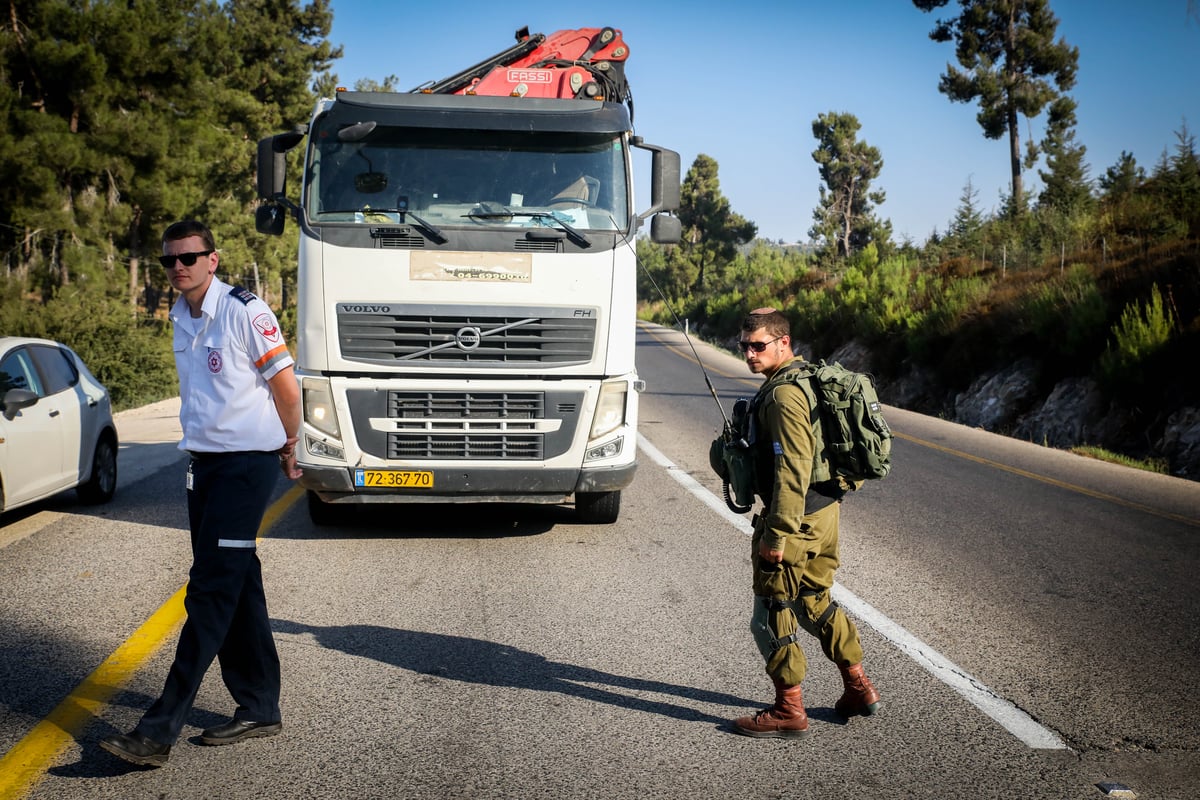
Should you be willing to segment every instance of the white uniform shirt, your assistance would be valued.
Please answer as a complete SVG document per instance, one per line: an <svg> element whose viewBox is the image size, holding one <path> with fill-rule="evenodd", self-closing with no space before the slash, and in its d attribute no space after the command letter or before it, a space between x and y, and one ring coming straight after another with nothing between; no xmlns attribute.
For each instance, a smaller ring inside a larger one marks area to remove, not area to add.
<svg viewBox="0 0 1200 800"><path fill-rule="evenodd" d="M169 314L174 324L173 347L180 386L182 438L179 449L194 452L274 451L284 446L287 437L266 381L294 362L287 349L276 317L267 304L245 289L236 290L214 277L205 295L200 319L192 319L186 298L180 297Z"/></svg>

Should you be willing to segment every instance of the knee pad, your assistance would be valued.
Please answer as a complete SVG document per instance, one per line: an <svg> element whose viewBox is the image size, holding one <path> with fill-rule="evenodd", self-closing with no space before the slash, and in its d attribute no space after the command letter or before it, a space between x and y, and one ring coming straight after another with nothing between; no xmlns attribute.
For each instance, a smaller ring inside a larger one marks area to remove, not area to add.
<svg viewBox="0 0 1200 800"><path fill-rule="evenodd" d="M817 591L805 589L801 593L800 598L796 601L797 607L797 618L801 627L816 638L821 639L822 632L832 619L840 607L831 597L828 590ZM814 598L811 603L804 601L809 598Z"/></svg>
<svg viewBox="0 0 1200 800"><path fill-rule="evenodd" d="M801 630L804 626L805 615L797 612L794 604L789 601L779 601L756 596L751 622L751 631L760 652L765 660L769 660L771 656L779 650L797 641ZM785 610L790 610L799 625L796 631L788 635L777 637L775 624L777 616Z"/></svg>

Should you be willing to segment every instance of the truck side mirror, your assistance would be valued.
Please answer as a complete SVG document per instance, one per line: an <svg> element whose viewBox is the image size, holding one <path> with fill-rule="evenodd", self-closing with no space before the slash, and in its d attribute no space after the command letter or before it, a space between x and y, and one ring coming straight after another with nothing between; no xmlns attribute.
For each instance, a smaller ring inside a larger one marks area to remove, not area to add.
<svg viewBox="0 0 1200 800"><path fill-rule="evenodd" d="M302 129L279 134L259 140L257 152L257 188L260 199L275 199L285 194L286 186L286 153L296 146L306 134Z"/></svg>
<svg viewBox="0 0 1200 800"><path fill-rule="evenodd" d="M657 214L651 219L650 234L651 241L657 244L677 244L680 240L682 235L681 222L677 217L661 214Z"/></svg>
<svg viewBox="0 0 1200 800"><path fill-rule="evenodd" d="M265 202L255 210L255 227L258 232L267 235L278 236L283 233L286 221L285 209L279 204L272 202Z"/></svg>
<svg viewBox="0 0 1200 800"><path fill-rule="evenodd" d="M662 211L673 211L678 209L681 201L680 172L680 158L677 152L655 145L647 144L639 137L634 137L631 141L634 146L651 151L652 155L651 182L651 207L637 216L639 220L644 220Z"/></svg>
<svg viewBox="0 0 1200 800"><path fill-rule="evenodd" d="M677 152L668 150L658 150L653 153L652 165L651 204L660 211L673 211L679 208L681 201L680 158Z"/></svg>
<svg viewBox="0 0 1200 800"><path fill-rule="evenodd" d="M257 147L257 189L259 197L267 201L255 210L255 225L258 232L269 235L282 235L286 220L285 208L298 209L286 199L286 154L303 140L306 132L303 128L261 139Z"/></svg>

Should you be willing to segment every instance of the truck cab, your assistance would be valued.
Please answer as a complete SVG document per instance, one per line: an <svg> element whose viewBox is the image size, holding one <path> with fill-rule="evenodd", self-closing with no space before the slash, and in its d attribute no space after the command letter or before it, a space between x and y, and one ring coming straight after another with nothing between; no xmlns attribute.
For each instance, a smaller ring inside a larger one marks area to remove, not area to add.
<svg viewBox="0 0 1200 800"><path fill-rule="evenodd" d="M260 141L258 230L278 235L290 215L299 225L296 373L303 393L304 420L296 453L314 522L333 522L339 504L426 502L574 502L579 519L608 524L619 516L621 490L631 483L636 467L637 393L641 386L634 361L636 262L634 238L647 218L655 241L677 241L679 189L679 155L634 136L630 109L617 98L583 90L584 81L560 73L567 68L536 66L547 59L544 36L534 45L519 39L521 66L510 54L454 84L407 93L343 92L318 102L307 127ZM636 213L632 148L651 151L651 205ZM305 141L299 203L286 197L286 154ZM479 89L498 69L525 93L480 94ZM577 93L582 96L533 96L529 84ZM570 41L591 42L610 29L586 29Z"/></svg>

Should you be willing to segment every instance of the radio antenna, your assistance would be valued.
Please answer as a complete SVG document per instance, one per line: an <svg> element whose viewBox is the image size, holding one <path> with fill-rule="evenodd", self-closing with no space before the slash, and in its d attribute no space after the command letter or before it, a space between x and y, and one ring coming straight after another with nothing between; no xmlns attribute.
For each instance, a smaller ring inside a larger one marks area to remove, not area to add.
<svg viewBox="0 0 1200 800"><path fill-rule="evenodd" d="M726 414L710 378L703 364L686 327L663 292L639 258L638 263L646 277L665 304L680 327L698 365L704 377L705 382L717 406L723 420L722 439L731 444L739 438L731 420ZM731 489L730 483L727 477L722 479L722 494L727 506L735 513L742 514L751 510L752 505L742 505L737 502ZM742 440L737 444L744 448L747 444Z"/></svg>
<svg viewBox="0 0 1200 800"><path fill-rule="evenodd" d="M672 314L676 323L680 328L693 354L694 358L702 373L706 384L718 408L726 428L730 427L730 419L726 414L717 393L683 322L660 288L639 258L638 263L646 277Z"/></svg>

